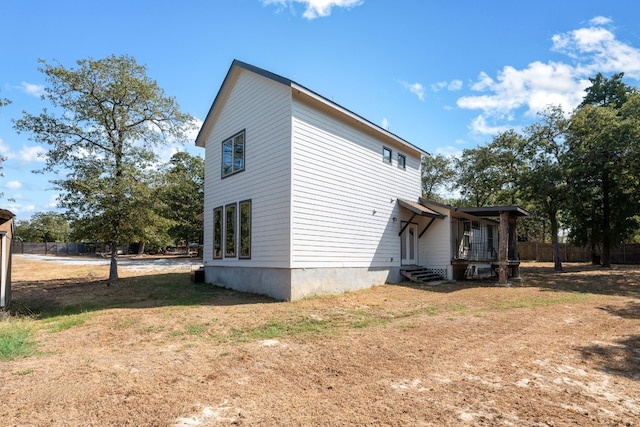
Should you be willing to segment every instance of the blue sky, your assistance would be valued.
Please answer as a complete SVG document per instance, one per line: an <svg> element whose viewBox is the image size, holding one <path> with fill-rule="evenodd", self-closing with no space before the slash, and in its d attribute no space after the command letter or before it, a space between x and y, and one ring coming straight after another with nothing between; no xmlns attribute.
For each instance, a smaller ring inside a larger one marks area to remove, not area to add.
<svg viewBox="0 0 640 427"><path fill-rule="evenodd" d="M203 120L233 59L239 59L288 78L332 100L431 153L451 155L490 141L497 131L526 126L546 104L561 104L568 112L580 102L590 76L624 71L627 84L640 87L640 4L637 0L601 1L426 0L220 0L202 1L66 0L3 0L0 15L0 96L13 102L0 110L0 155L7 157L0 183L0 206L16 213L19 219L28 219L33 213L54 210L57 194L48 181L56 177L31 173L44 165L39 155L47 148L14 131L10 120L20 118L22 109L38 114L45 105L39 98L45 81L38 69L38 58L72 67L78 59L128 54L147 66L148 75L179 103L183 111ZM181 149L203 156L203 151L189 144ZM160 153L166 160L178 148L170 147Z"/></svg>

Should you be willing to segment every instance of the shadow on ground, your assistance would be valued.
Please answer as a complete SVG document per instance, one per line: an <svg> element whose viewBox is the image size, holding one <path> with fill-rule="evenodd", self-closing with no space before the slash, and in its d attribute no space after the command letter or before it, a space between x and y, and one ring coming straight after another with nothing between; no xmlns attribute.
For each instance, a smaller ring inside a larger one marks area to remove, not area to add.
<svg viewBox="0 0 640 427"><path fill-rule="evenodd" d="M61 279L40 281L15 281L12 286L12 299L10 309L11 315L26 315L41 318L114 308L147 308L169 306L184 306L203 305L222 306L273 303L277 300L264 296L239 292L204 283L194 283L189 273L165 273L124 278L109 286L106 280Z"/></svg>
<svg viewBox="0 0 640 427"><path fill-rule="evenodd" d="M579 348L582 358L586 360L596 361L601 365L601 369L607 373L622 376L636 380L640 380L640 335L633 335L610 342L597 342L592 345ZM615 306L609 305L600 308L612 315L631 320L640 319L640 303L633 301L629 301L623 306Z"/></svg>
<svg viewBox="0 0 640 427"><path fill-rule="evenodd" d="M554 272L552 264L539 265L528 263L521 268L521 281L510 280L510 287L534 287L546 291L552 291L573 292L621 296L640 298L640 265L616 265L611 268L605 268L584 263L574 263L565 265L562 272ZM453 282L444 282L436 284L420 284L409 282L402 282L397 285L433 292L446 293L456 292L463 289L500 286L496 277L486 279L460 280Z"/></svg>

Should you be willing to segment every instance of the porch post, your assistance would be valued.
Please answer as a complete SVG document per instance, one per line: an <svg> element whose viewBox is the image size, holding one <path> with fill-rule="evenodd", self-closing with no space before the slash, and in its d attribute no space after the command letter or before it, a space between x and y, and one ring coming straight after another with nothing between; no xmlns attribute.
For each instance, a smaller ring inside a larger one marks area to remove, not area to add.
<svg viewBox="0 0 640 427"><path fill-rule="evenodd" d="M517 228L517 218L513 215L509 214L509 244L508 255L510 263L511 275L513 281L517 281L521 280L520 276L519 257L518 251Z"/></svg>
<svg viewBox="0 0 640 427"><path fill-rule="evenodd" d="M499 285L508 285L508 261L509 239L509 213L503 210L500 214L500 224L499 247L498 255L499 277Z"/></svg>

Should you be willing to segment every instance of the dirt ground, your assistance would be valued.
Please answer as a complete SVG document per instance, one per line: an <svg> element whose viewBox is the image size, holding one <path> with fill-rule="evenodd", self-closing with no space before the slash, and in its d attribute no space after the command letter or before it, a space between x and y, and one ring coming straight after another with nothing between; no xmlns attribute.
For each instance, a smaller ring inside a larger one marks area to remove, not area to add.
<svg viewBox="0 0 640 427"><path fill-rule="evenodd" d="M88 310L65 317L34 315L32 320L13 317L10 322L23 322L33 328L39 354L0 363L0 423L9 426L207 426L230 425L298 426L353 426L357 425L426 426L478 425L491 426L640 426L640 266L616 266L609 270L582 264L567 265L564 273L553 273L551 264L525 264L522 269L523 280L510 287L496 287L490 282L461 282L437 286L387 285L341 295L286 302L224 290L208 291L197 301L159 297L160 288L150 291L141 284L153 278L150 271L123 272L124 284L107 287L102 279L107 267L95 267L87 273L78 266L44 267L43 261L14 259L13 297L23 313L38 305L83 297ZM189 282L189 270L171 273L170 279L179 285L175 293L197 286ZM118 296L130 295L124 287L144 289L136 302L118 301ZM72 327L60 326L65 319L77 319ZM89 303L111 299L104 308Z"/></svg>

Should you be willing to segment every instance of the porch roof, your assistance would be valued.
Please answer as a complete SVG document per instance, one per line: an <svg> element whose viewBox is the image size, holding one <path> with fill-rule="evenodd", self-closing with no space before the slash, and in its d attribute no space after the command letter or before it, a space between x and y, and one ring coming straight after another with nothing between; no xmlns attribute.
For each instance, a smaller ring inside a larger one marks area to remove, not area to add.
<svg viewBox="0 0 640 427"><path fill-rule="evenodd" d="M457 208L457 210L463 212L474 215L480 217L496 217L500 216L501 212L509 212L516 216L529 216L529 213L525 210L517 206L512 205L508 206L499 206L479 207L461 208Z"/></svg>
<svg viewBox="0 0 640 427"><path fill-rule="evenodd" d="M406 200L398 198L398 204L402 207L407 209L417 215L433 218L443 219L446 216L434 210L416 202L413 202Z"/></svg>

